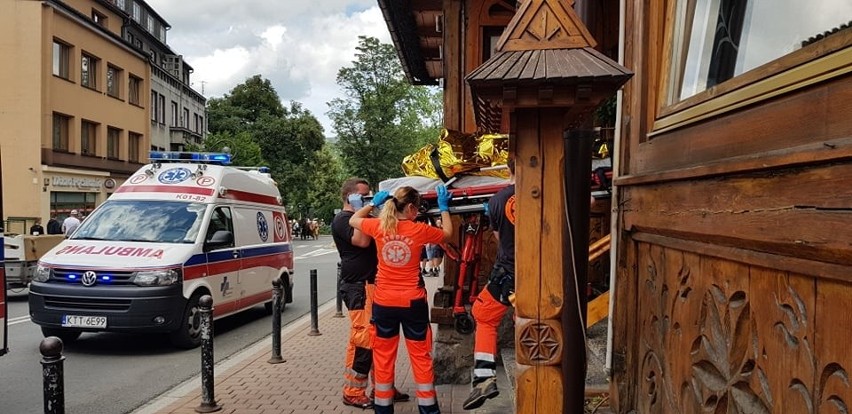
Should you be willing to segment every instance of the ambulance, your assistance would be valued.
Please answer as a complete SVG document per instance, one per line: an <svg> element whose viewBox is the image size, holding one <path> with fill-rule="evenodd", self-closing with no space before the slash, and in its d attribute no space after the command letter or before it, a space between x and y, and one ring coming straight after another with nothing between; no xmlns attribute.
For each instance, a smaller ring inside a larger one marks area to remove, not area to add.
<svg viewBox="0 0 852 414"><path fill-rule="evenodd" d="M174 346L190 348L200 345L199 299L203 294L212 295L215 319L222 318L261 304L272 313L272 281L280 277L284 286L284 303L292 302L293 274L293 252L286 213L276 184L264 170L244 170L229 166L230 154L151 152L151 161L134 174L85 220L71 236L40 258L30 287L29 306L32 321L41 326L44 336L56 336L66 341L74 341L84 332L167 332Z"/></svg>

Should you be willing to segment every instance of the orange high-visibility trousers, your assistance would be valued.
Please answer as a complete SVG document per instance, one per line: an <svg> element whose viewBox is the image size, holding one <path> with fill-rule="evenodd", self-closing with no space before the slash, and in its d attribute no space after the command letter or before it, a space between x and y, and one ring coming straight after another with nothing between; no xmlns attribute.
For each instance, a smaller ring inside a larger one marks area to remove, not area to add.
<svg viewBox="0 0 852 414"><path fill-rule="evenodd" d="M476 385L489 378L496 376L496 360L498 328L504 315L507 311L508 307L494 298L487 285L481 291L473 305L472 312L476 325L474 351L474 366L472 384Z"/></svg>
<svg viewBox="0 0 852 414"><path fill-rule="evenodd" d="M350 321L350 333L345 362L343 395L347 397L365 397L368 384L368 376L372 366L371 327L370 323L372 306L372 299L375 285L363 282L355 283L344 283L340 287L343 300L347 308Z"/></svg>
<svg viewBox="0 0 852 414"><path fill-rule="evenodd" d="M397 355L400 325L404 335L416 386L416 397L420 414L440 414L434 386L434 376L432 356L432 336L427 302L425 298L412 300L409 307L383 306L377 303L373 303L373 350L375 389L374 409L376 414L391 414L395 411L393 405L394 389L394 371Z"/></svg>

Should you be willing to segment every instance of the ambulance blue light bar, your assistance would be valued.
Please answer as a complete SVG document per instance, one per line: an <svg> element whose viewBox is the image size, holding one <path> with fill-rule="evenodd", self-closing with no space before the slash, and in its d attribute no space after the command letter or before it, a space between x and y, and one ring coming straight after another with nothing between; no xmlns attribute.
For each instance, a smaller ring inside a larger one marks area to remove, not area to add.
<svg viewBox="0 0 852 414"><path fill-rule="evenodd" d="M227 165L231 164L231 154L227 153L197 152L182 152L160 151L151 151L149 154L150 161L155 162L190 162L214 164L223 165Z"/></svg>

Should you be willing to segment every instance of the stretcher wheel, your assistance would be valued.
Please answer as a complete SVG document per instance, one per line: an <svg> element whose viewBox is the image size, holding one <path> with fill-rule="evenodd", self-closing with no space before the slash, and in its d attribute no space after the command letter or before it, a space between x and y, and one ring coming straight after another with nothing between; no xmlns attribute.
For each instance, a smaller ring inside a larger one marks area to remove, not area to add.
<svg viewBox="0 0 852 414"><path fill-rule="evenodd" d="M461 334L470 334L474 332L475 326L475 322L468 313L463 313L455 315L454 327L457 332Z"/></svg>

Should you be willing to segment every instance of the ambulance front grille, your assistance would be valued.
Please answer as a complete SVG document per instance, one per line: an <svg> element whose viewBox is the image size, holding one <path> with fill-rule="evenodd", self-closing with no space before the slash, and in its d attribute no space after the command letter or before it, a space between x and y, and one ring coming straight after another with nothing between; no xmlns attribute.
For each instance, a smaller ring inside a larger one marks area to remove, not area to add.
<svg viewBox="0 0 852 414"><path fill-rule="evenodd" d="M97 277L97 286L125 286L133 284L133 276L134 272L108 271L96 271ZM68 269L54 268L51 273L50 282L80 284L83 273L87 270L73 269Z"/></svg>
<svg viewBox="0 0 852 414"><path fill-rule="evenodd" d="M131 300L120 299L87 298L75 297L53 296L44 296L45 308L68 310L90 310L113 311L128 311L131 305Z"/></svg>

